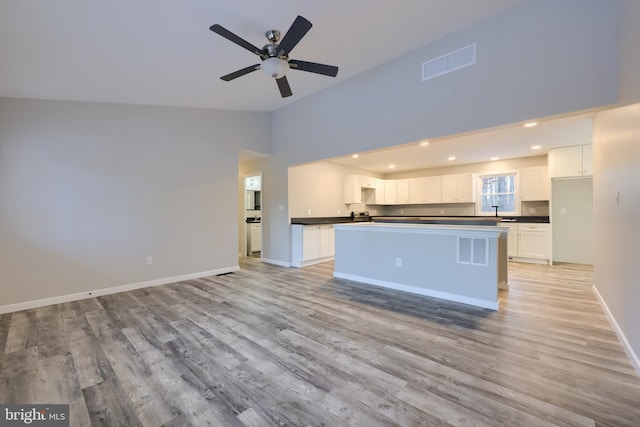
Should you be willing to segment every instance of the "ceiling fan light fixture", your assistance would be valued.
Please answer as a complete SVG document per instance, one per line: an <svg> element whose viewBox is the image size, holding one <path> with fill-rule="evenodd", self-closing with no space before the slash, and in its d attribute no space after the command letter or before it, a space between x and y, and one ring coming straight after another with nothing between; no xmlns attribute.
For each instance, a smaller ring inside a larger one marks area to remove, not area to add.
<svg viewBox="0 0 640 427"><path fill-rule="evenodd" d="M284 76L288 70L289 66L288 62L280 58L276 57L271 57L266 59L261 63L260 68L264 73L273 78L278 79Z"/></svg>

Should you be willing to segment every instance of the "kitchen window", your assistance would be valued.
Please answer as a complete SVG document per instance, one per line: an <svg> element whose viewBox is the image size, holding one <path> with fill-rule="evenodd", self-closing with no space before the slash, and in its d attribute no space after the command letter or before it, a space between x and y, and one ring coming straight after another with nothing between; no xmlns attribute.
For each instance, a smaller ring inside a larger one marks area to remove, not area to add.
<svg viewBox="0 0 640 427"><path fill-rule="evenodd" d="M478 215L488 215L495 214L496 210L491 206L498 206L498 215L519 215L517 191L518 185L518 176L517 172L510 172L501 174L479 175L480 197L480 202L478 205Z"/></svg>

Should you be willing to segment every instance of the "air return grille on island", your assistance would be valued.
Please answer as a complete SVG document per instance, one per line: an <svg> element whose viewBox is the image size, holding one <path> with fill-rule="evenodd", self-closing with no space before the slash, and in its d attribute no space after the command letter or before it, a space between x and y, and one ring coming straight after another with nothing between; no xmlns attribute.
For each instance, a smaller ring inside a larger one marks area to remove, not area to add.
<svg viewBox="0 0 640 427"><path fill-rule="evenodd" d="M457 263L470 264L484 266L488 265L488 252L489 239L487 238L458 237L457 246Z"/></svg>
<svg viewBox="0 0 640 427"><path fill-rule="evenodd" d="M470 45L446 54L422 63L422 79L423 81L446 74L459 69L472 65L476 63L476 43Z"/></svg>

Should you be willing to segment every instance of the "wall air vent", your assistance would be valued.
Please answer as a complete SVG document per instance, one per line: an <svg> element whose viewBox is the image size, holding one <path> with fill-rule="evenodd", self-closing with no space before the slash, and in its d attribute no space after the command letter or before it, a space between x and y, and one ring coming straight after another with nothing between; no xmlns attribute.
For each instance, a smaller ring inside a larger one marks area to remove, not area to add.
<svg viewBox="0 0 640 427"><path fill-rule="evenodd" d="M489 239L487 238L458 237L457 254L457 263L485 266L488 266L488 253Z"/></svg>
<svg viewBox="0 0 640 427"><path fill-rule="evenodd" d="M476 43L470 45L430 60L422 64L422 79L423 81L446 74L459 69L472 65L476 63Z"/></svg>

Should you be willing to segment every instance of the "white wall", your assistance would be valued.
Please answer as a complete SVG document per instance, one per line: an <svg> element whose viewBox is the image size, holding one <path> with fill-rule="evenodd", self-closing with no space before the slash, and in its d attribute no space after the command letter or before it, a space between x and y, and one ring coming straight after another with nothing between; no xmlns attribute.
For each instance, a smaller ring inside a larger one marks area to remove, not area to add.
<svg viewBox="0 0 640 427"><path fill-rule="evenodd" d="M273 113L274 167L281 169L274 174L276 198L285 200L288 187L286 170L287 166L429 138L488 128L524 120L591 108L615 103L617 92L616 3L593 0L538 0L524 3L490 19L453 34L374 69ZM478 44L478 64L423 83L420 78L420 64L424 61L474 42ZM276 240L268 244L267 251L272 251L274 258L289 253L289 228L287 212L275 211L272 223Z"/></svg>
<svg viewBox="0 0 640 427"><path fill-rule="evenodd" d="M594 121L593 164L594 220L595 224L595 285L627 341L632 359L635 363L636 369L640 372L640 310L640 228L637 223L640 215L640 104L634 105L597 114Z"/></svg>
<svg viewBox="0 0 640 427"><path fill-rule="evenodd" d="M324 161L289 168L288 184L289 188L289 213L292 218L309 216L320 217L349 216L352 211L357 212L367 210L366 203L344 205L344 186L346 176L352 174L368 176L381 177L381 175L331 162Z"/></svg>
<svg viewBox="0 0 640 427"><path fill-rule="evenodd" d="M619 77L618 96L618 104L623 105L635 103L640 101L640 49L637 47L640 40L640 9L640 1L636 0L618 0L619 9L618 14L618 56L618 73Z"/></svg>
<svg viewBox="0 0 640 427"><path fill-rule="evenodd" d="M270 114L177 108L149 107L93 103L24 100L0 98L0 299L0 306L164 278L237 266L238 148L270 152ZM146 265L146 256L153 256L153 265Z"/></svg>

